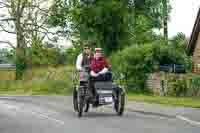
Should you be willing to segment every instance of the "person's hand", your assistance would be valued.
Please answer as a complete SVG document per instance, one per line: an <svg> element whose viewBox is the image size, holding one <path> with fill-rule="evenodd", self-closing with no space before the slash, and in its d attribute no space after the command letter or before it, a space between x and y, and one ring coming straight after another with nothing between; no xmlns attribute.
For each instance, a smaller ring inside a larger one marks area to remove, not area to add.
<svg viewBox="0 0 200 133"><path fill-rule="evenodd" d="M108 68L105 68L98 73L100 74L104 74L108 72Z"/></svg>
<svg viewBox="0 0 200 133"><path fill-rule="evenodd" d="M83 68L79 68L78 71L79 72L83 72L85 70Z"/></svg>
<svg viewBox="0 0 200 133"><path fill-rule="evenodd" d="M98 74L100 74L98 75L104 74L101 70Z"/></svg>
<svg viewBox="0 0 200 133"><path fill-rule="evenodd" d="M96 77L100 74L93 72L95 71L91 71L90 75L91 73L91 76Z"/></svg>
<svg viewBox="0 0 200 133"><path fill-rule="evenodd" d="M95 73L95 77L98 77L99 75L99 73Z"/></svg>

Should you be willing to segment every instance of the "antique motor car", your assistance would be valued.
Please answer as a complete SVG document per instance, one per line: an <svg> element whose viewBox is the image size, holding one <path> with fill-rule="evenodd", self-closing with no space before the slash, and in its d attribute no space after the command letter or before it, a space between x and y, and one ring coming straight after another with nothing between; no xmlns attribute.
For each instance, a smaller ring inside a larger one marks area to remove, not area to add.
<svg viewBox="0 0 200 133"><path fill-rule="evenodd" d="M113 104L113 107L117 114L117 115L121 116L122 115L124 111L125 101L125 90L121 87L113 82L113 80L106 80L96 81L92 78L91 77L89 73L90 73L89 67L85 67L84 71L81 72L78 83L77 85L74 85L73 96L73 101L74 111L77 112L79 118L80 117L81 117L84 111L85 113L89 111L90 105L95 108L101 106L106 105ZM93 87L94 95L90 92L91 88L89 87ZM91 86L91 81L93 84L93 86ZM111 73L111 69L109 72Z"/></svg>

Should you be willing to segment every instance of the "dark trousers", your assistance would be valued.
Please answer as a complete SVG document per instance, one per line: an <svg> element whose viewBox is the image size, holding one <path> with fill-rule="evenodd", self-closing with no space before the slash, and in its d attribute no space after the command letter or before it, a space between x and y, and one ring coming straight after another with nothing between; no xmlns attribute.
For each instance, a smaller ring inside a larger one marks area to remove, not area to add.
<svg viewBox="0 0 200 133"><path fill-rule="evenodd" d="M102 74L96 77L92 77L92 80L95 81L112 81L112 73L104 73L106 74Z"/></svg>
<svg viewBox="0 0 200 133"><path fill-rule="evenodd" d="M96 94L95 89L94 82L97 81L112 81L112 73L105 73L107 74L102 74L96 77L91 77L90 81L89 85L90 83L90 89L94 96Z"/></svg>

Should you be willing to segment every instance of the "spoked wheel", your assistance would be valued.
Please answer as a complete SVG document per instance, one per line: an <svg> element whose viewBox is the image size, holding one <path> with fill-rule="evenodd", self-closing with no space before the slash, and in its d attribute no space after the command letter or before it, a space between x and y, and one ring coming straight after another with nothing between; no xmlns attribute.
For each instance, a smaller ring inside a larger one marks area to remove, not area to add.
<svg viewBox="0 0 200 133"><path fill-rule="evenodd" d="M78 105L77 92L76 88L74 88L73 93L73 103L74 111L77 112L78 110Z"/></svg>
<svg viewBox="0 0 200 133"><path fill-rule="evenodd" d="M89 111L90 105L91 104L87 103L84 105L84 112L88 113L87 112Z"/></svg>
<svg viewBox="0 0 200 133"><path fill-rule="evenodd" d="M78 117L82 117L83 112L88 112L89 110L90 105L88 101L86 100L84 96L79 94L79 91L77 94L77 103L78 107L77 111L78 113Z"/></svg>
<svg viewBox="0 0 200 133"><path fill-rule="evenodd" d="M125 94L120 91L118 92L117 93L117 99L116 99L114 104L114 108L116 112L119 116L122 116L124 112L125 100Z"/></svg>
<svg viewBox="0 0 200 133"><path fill-rule="evenodd" d="M77 97L78 107L78 117L82 117L83 110L84 104L84 100L83 96L78 95ZM79 94L79 93L78 92L78 94Z"/></svg>

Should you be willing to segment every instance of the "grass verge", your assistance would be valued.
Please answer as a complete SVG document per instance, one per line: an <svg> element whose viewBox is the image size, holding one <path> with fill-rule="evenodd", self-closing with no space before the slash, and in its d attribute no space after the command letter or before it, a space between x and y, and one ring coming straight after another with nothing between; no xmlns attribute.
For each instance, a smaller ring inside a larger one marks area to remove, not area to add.
<svg viewBox="0 0 200 133"><path fill-rule="evenodd" d="M133 101L141 102L152 103L167 105L172 106L180 106L187 107L200 108L200 98L196 98L184 97L167 97L155 96L140 94L135 94L129 93L128 96L128 100Z"/></svg>
<svg viewBox="0 0 200 133"><path fill-rule="evenodd" d="M60 80L55 80L37 81L33 81L29 80L31 81L0 81L0 95L70 95L72 91L72 84L66 81Z"/></svg>
<svg viewBox="0 0 200 133"><path fill-rule="evenodd" d="M24 74L23 76L23 80L16 81L12 76L14 75L14 71L4 70L0 70L0 95L70 95L72 91L72 77L73 67L71 66L59 66L55 68L56 67L46 66L42 66L40 67L33 67L32 69L28 69Z"/></svg>

